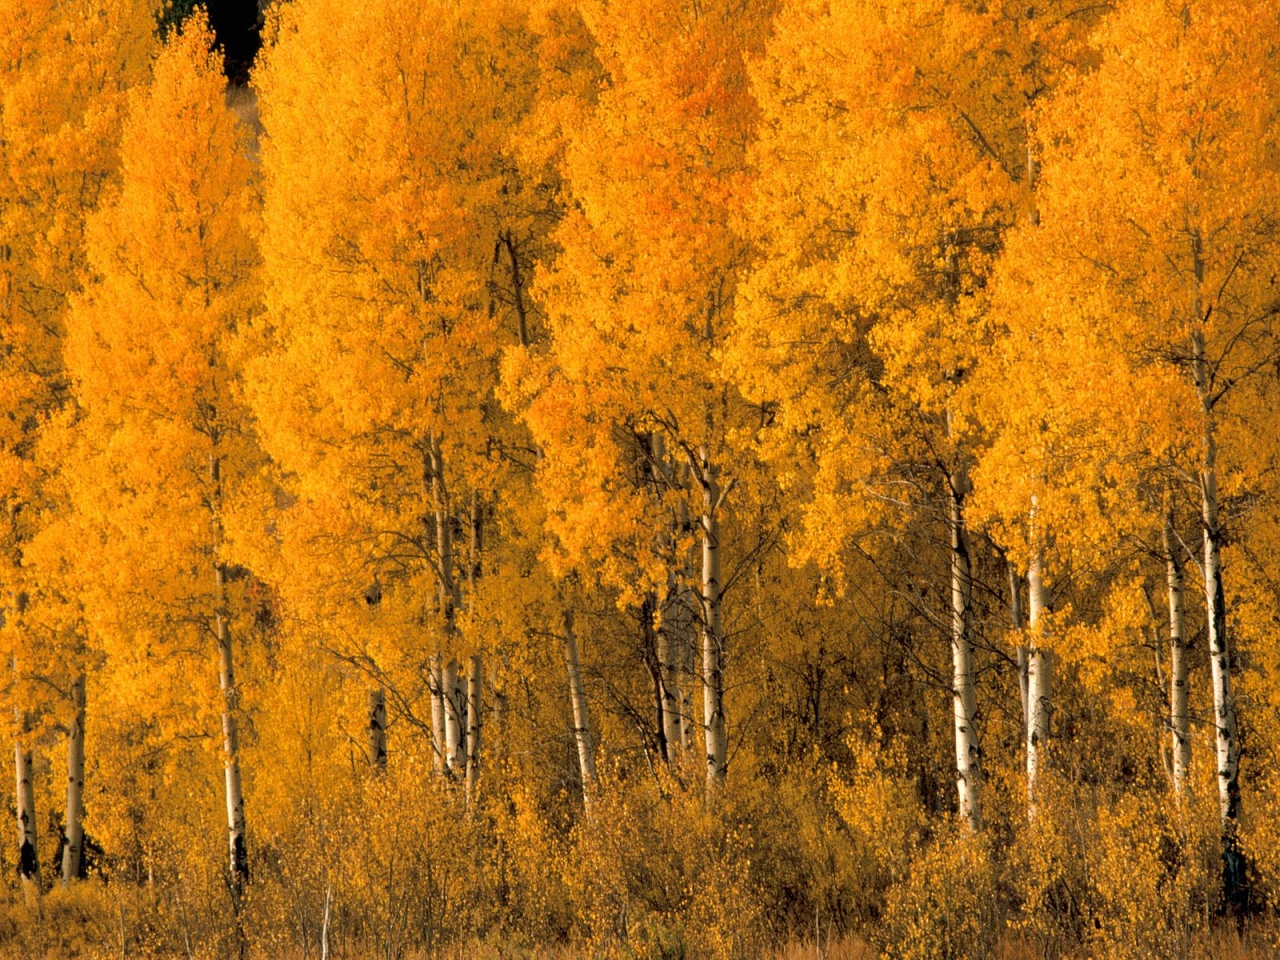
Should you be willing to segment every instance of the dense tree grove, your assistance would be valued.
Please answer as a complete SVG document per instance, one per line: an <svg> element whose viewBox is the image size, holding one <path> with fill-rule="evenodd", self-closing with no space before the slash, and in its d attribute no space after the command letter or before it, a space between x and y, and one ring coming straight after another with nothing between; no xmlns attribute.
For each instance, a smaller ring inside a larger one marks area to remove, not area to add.
<svg viewBox="0 0 1280 960"><path fill-rule="evenodd" d="M792 946L819 956L1192 958L1280 946L1280 7L1266 0L281 0L265 8L262 47L247 78L225 66L205 9L150 0L9 0L0 4L0 683L15 753L10 832L0 849L0 955L162 957L592 956L737 960Z"/></svg>

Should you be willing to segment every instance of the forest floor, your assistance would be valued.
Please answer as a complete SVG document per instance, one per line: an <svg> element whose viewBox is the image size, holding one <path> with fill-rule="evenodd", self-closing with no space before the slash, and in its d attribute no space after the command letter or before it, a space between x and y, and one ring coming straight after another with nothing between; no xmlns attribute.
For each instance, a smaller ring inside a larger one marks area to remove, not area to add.
<svg viewBox="0 0 1280 960"><path fill-rule="evenodd" d="M1276 939L1259 932L1243 936L1232 930L1219 930L1197 937L1186 960L1280 960L1280 946L1276 946ZM775 951L761 960L873 960L880 954L864 938L853 935L829 943L824 941L820 948L812 942L794 942ZM990 960L1043 960L1047 956L1068 960L1091 960L1102 955L1086 946L1073 948L1045 947L1037 942L1017 936L1005 936L997 945ZM527 955L489 946L458 947L437 960L596 960L596 955L568 947ZM1153 945L1150 957L1171 956L1170 951Z"/></svg>
<svg viewBox="0 0 1280 960"><path fill-rule="evenodd" d="M476 944L455 947L433 955L412 955L404 960L600 960L613 954L592 952L570 947L547 948L532 951ZM1185 960L1280 960L1280 948L1259 937L1242 937L1232 932L1221 932L1196 939ZM851 936L819 947L811 942L795 942L764 956L760 960L873 960L879 956L876 949L863 938ZM1047 956L1065 960L1100 960L1111 955L1080 947L1074 949L1050 946L1048 950L1038 943L1016 937L1005 937L997 945L989 960L1043 960ZM32 952L29 944L0 944L0 960L72 960L41 951ZM103 960L122 957L118 946L74 954L84 960ZM317 960L314 951L308 956L300 952L290 955L277 955L270 960ZM1153 944L1150 957L1173 956L1168 950ZM145 960L169 960L148 953ZM344 960L365 960L361 957L348 956ZM258 955L252 952L247 960L258 960Z"/></svg>

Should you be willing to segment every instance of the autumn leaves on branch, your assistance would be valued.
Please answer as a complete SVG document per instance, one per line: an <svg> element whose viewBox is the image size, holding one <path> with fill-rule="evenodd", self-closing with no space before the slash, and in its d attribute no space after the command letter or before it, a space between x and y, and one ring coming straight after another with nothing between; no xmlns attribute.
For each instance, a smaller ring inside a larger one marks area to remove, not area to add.
<svg viewBox="0 0 1280 960"><path fill-rule="evenodd" d="M1154 571L1166 588L1172 785L1189 793L1187 580L1203 582L1221 820L1229 845L1242 809L1232 643L1260 603L1242 555L1228 552L1236 516L1227 504L1272 498L1280 256L1280 16L1260 2L1125 0L1114 7L881 0L758 3L298 0L273 7L253 83L262 131L228 108L220 58L200 11L161 38L145 0L104 0L86 14L52 2L21 2L2 13L0 481L8 508L4 593L21 780L37 673L71 695L43 711L70 718L64 879L80 875L86 708L180 732L219 718L231 876L248 880L253 809L242 785L237 651L273 630L356 670L368 680L366 752L375 771L394 761L387 728L400 722L475 804L511 689L530 680L535 647L553 645L587 810L601 777L583 657L588 610L636 609L655 760L688 777L692 754L713 810L735 757L735 664L747 656L745 578L771 552L819 573L822 602L841 603L854 576L919 534L944 544L948 589L939 601L910 577L858 589L898 591L947 637L957 814L971 830L983 829L983 698L979 661L990 650L1020 671L1028 810L1035 821L1038 777L1066 741L1050 746L1057 671L1108 651L1109 628L1075 618L1065 585ZM1013 626L994 642L975 622L976 568L999 559Z"/></svg>

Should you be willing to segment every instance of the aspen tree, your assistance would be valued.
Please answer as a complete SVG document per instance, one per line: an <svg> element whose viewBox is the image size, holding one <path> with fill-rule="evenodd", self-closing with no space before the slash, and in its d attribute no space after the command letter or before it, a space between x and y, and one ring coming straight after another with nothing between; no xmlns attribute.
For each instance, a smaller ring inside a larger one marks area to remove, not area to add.
<svg viewBox="0 0 1280 960"><path fill-rule="evenodd" d="M52 569L33 574L26 547L50 519L58 461L43 456L40 440L68 399L60 349L68 298L76 291L85 262L84 221L118 173L118 138L126 91L143 79L153 47L156 4L147 0L104 0L72 5L39 0L5 5L0 11L0 339L6 346L0 358L0 403L6 415L0 424L0 493L11 521L3 555L5 633L17 645L17 659L82 661L81 633L59 629L37 630L39 622L64 620L67 591L57 591ZM83 739L74 743L75 732L83 733L83 684L71 683L70 711L80 721L69 724L68 781L83 782ZM29 782L32 745L15 747L16 783ZM67 835L80 831L81 808L71 806L73 789L68 788ZM58 636L53 649L37 649L36 633ZM30 689L19 681L14 694L25 698ZM14 703L25 716L36 704ZM20 839L17 863L28 864Z"/></svg>
<svg viewBox="0 0 1280 960"><path fill-rule="evenodd" d="M15 804L17 819L18 874L22 881L24 893L29 899L33 893L38 894L41 889L35 798L32 765L32 750L29 744L30 730L24 713L15 708ZM18 665L15 657L14 668L16 674Z"/></svg>
<svg viewBox="0 0 1280 960"><path fill-rule="evenodd" d="M1033 498L1031 510L1031 554L1028 566L1028 626L1030 641L1027 647L1027 702L1026 769L1029 816L1034 819L1036 808L1036 788L1044 762L1044 755L1051 734L1053 665L1053 653L1047 642L1045 618L1050 611L1050 594L1045 577L1044 526L1036 527L1036 502Z"/></svg>
<svg viewBox="0 0 1280 960"><path fill-rule="evenodd" d="M536 64L522 6L502 0L470 5L383 0L362 4L357 17L335 0L305 0L277 9L255 79L264 127L264 273L272 346L246 374L267 447L287 472L294 504L282 526L282 552L309 575L282 568L271 577L295 608L314 620L341 623L342 648L377 673L402 711L420 702L427 710L412 722L430 731L438 770L465 771L465 683L456 686L457 661L473 651L465 625L486 612L471 608L476 585L468 559L468 537L458 535L477 493L501 490L511 467L501 454L522 442L493 400L501 349L531 335L525 276L535 219L528 211L533 190L519 175L514 136L534 94ZM381 584L377 607L355 601L372 576Z"/></svg>
<svg viewBox="0 0 1280 960"><path fill-rule="evenodd" d="M1191 758L1191 733L1188 700L1188 681L1189 661L1184 609L1184 582L1182 565L1178 552L1180 548L1173 527L1173 518L1171 512L1165 519L1162 541L1166 570L1166 586L1169 624L1170 660L1169 722L1172 744L1172 770L1175 793L1180 797L1186 792Z"/></svg>
<svg viewBox="0 0 1280 960"><path fill-rule="evenodd" d="M728 226L731 214L748 181L744 148L753 130L754 102L746 89L744 60L760 47L771 11L768 5L670 3L591 3L582 8L607 84L566 149L563 171L568 210L553 236L559 255L536 281L537 300L547 314L547 348L512 365L510 376L530 430L544 454L539 463L539 488L549 505L548 524L564 566L593 566L607 585L626 585L620 601L633 605L665 588L668 574L661 547L673 510L684 503L702 549L700 588L702 719L706 785L713 794L726 771L725 646L720 575L728 529L722 515L731 506L735 477L727 440L744 412L732 386L722 376L716 355L733 324L734 293L748 242ZM662 471L634 465L658 448L680 459L690 482L654 492L635 478ZM661 438L661 448L635 442L645 436Z"/></svg>
<svg viewBox="0 0 1280 960"><path fill-rule="evenodd" d="M130 572L111 604L87 611L94 629L120 638L139 612L174 631L175 641L215 646L230 876L233 890L240 891L248 875L234 643L245 600L229 572L233 548L229 543L248 504L259 494L260 461L235 378L239 359L251 347L250 324L257 304L253 198L245 130L225 104L221 64L203 16L193 15L157 58L149 85L132 93L121 145L123 183L88 223L88 252L93 275L69 316L65 357L84 416L79 431L88 469L72 485L72 500L89 512L111 503L109 542ZM149 531L164 530L162 548ZM135 528L126 521L147 518Z"/></svg>
<svg viewBox="0 0 1280 960"><path fill-rule="evenodd" d="M591 816L592 805L598 784L595 757L595 745L592 735L585 688L583 681L578 643L574 627L574 616L572 610L566 609L563 618L562 645L572 710L573 732L582 784L584 807L587 817Z"/></svg>
<svg viewBox="0 0 1280 960"><path fill-rule="evenodd" d="M479 654L474 654L469 661L465 696L467 733L466 738L467 745L465 764L465 788L466 806L470 811L476 798L480 774L483 701L483 674L482 659Z"/></svg>
<svg viewBox="0 0 1280 960"><path fill-rule="evenodd" d="M1240 388L1276 351L1266 326L1276 307L1269 279L1280 252L1280 239L1275 230L1276 141L1280 133L1270 106L1276 96L1275 41L1280 22L1273 14L1254 19L1249 5L1188 3L1180 12L1137 0L1122 5L1099 36L1102 66L1045 115L1046 148L1042 220L1050 231L1038 240L1046 268L1040 281L1068 303L1061 324L1072 337L1086 324L1105 333L1116 378L1129 377L1144 394L1162 398L1157 410L1129 407L1130 423L1152 463L1179 455L1189 438L1199 449L1198 464L1178 464L1197 472L1203 547L1202 567L1214 697L1218 788L1224 831L1231 835L1239 811L1238 746L1222 556L1222 418L1245 400ZM1247 476L1249 450L1240 448L1227 453ZM1125 169L1125 188L1108 180L1116 169ZM1064 288L1091 290L1094 296L1056 293ZM1089 194L1085 183L1105 183L1104 189ZM1170 570L1171 619L1176 579Z"/></svg>
<svg viewBox="0 0 1280 960"><path fill-rule="evenodd" d="M84 840L84 805L83 800L85 765L86 677L81 671L73 681L71 693L73 713L67 737L68 743L67 776L63 856L61 866L61 879L65 885L81 878L83 866Z"/></svg>
<svg viewBox="0 0 1280 960"><path fill-rule="evenodd" d="M1031 5L1017 12L980 4L854 0L829 4L798 1L783 6L767 53L752 75L765 119L755 155L761 173L749 213L760 229L761 257L744 291L740 328L727 358L746 395L777 410L770 431L762 432L772 458L807 492L802 529L791 545L797 559L818 561L840 591L849 548L877 530L899 531L936 516L948 531L949 603L936 617L949 625L958 807L969 828L981 825L979 720L975 686L970 503L973 467L985 426L971 415L964 392L982 361L988 327L986 286L1005 231L1015 223L1029 188L1021 159L1028 148L1022 110L1054 73L1037 66L1047 49L1059 54L1078 45L1092 17L1047 16L1042 30ZM928 494L920 489L920 475L932 475Z"/></svg>

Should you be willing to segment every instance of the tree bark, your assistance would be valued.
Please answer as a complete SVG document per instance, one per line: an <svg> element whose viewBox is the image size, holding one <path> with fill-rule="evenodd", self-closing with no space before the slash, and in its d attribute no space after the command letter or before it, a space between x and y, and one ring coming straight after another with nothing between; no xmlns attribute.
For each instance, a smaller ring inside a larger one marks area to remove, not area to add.
<svg viewBox="0 0 1280 960"><path fill-rule="evenodd" d="M446 772L447 733L446 712L444 690L444 680L440 654L434 654L431 659L429 667L429 682L431 701L431 709L433 764L435 772L440 776Z"/></svg>
<svg viewBox="0 0 1280 960"><path fill-rule="evenodd" d="M1203 534L1203 574L1214 708L1215 748L1223 846L1223 896L1233 909L1247 908L1248 895L1247 864L1239 843L1238 824L1241 803L1236 709L1232 685L1232 668L1221 554L1224 532L1221 524L1218 479L1215 405L1221 394L1215 396L1214 371L1206 355L1203 331L1197 330L1192 336L1194 362L1192 371L1201 405L1202 427L1202 454L1200 478ZM1192 236L1196 287L1191 316L1200 323L1207 319L1200 290L1205 275L1201 239L1197 231Z"/></svg>
<svg viewBox="0 0 1280 960"><path fill-rule="evenodd" d="M1024 738L1029 728L1029 690L1027 646L1023 643L1019 642L1016 648L1016 666L1018 678L1022 721L1022 733ZM1023 624L1019 577L1017 570L1012 562L1006 561L1010 597L1010 614L1012 629L1017 632L1023 630Z"/></svg>
<svg viewBox="0 0 1280 960"><path fill-rule="evenodd" d="M73 715L68 734L66 820L61 870L63 884L69 884L81 878L83 851L83 795L85 768L85 720L86 714L85 675L81 671L73 681L71 692Z"/></svg>
<svg viewBox="0 0 1280 960"><path fill-rule="evenodd" d="M952 614L951 642L953 667L953 710L959 814L972 831L981 827L981 756L975 725L977 713L971 600L972 596L971 563L967 533L963 516L963 503L970 487L964 468L957 468L950 477L951 592Z"/></svg>
<svg viewBox="0 0 1280 960"><path fill-rule="evenodd" d="M1217 487L1216 444L1211 420L1204 431L1204 455L1201 481L1202 495L1205 591L1211 673L1213 681L1217 775L1221 815L1224 825L1233 824L1239 818L1240 802L1236 708L1232 689L1231 658L1227 625L1224 587L1220 553L1222 538Z"/></svg>
<svg viewBox="0 0 1280 960"><path fill-rule="evenodd" d="M706 780L708 792L713 793L722 785L726 774L727 746L723 673L724 639L721 617L721 552L718 510L721 492L705 446L699 450L700 466L699 475L703 489L702 540L702 615L703 724L706 759Z"/></svg>
<svg viewBox="0 0 1280 960"><path fill-rule="evenodd" d="M683 733L681 721L681 706L682 696L679 679L679 585L675 573L671 572L668 577L667 592L662 604L661 625L657 635L657 655L659 663L661 686L661 721L669 761L675 757L683 745Z"/></svg>
<svg viewBox="0 0 1280 960"><path fill-rule="evenodd" d="M654 591L647 591L641 605L639 615L643 657L646 669L650 676L650 685L653 701L657 753L663 763L669 763L671 755L666 737L666 729L664 719L664 684L662 672L660 628L656 630L654 622L659 607Z"/></svg>
<svg viewBox="0 0 1280 960"><path fill-rule="evenodd" d="M433 432L430 437L428 470L432 497L434 502L435 538L437 550L437 581L440 613L445 635L451 636L455 628L456 611L460 605L460 589L455 573L452 519L449 509L449 497L444 475L444 464L438 435Z"/></svg>
<svg viewBox="0 0 1280 960"><path fill-rule="evenodd" d="M38 836L33 777L33 752L28 740L29 729L25 714L19 708L14 707L17 735L15 742L15 794L18 836L18 873L23 882L24 890L38 894L41 886L38 853ZM17 674L17 662L15 658L14 670Z"/></svg>
<svg viewBox="0 0 1280 960"><path fill-rule="evenodd" d="M1033 501L1032 553L1028 571L1029 621L1031 640L1027 653L1028 691L1028 713L1026 767L1029 814L1034 819L1036 808L1036 787L1051 729L1052 699L1052 653L1044 647L1044 617L1049 607L1049 596L1043 575L1043 547L1036 541L1038 536L1034 528L1034 505Z"/></svg>
<svg viewBox="0 0 1280 960"><path fill-rule="evenodd" d="M483 680L481 654L475 654L470 659L466 696L467 739L465 789L465 803L468 810L472 807L478 787L481 757L482 704Z"/></svg>
<svg viewBox="0 0 1280 960"><path fill-rule="evenodd" d="M226 807L229 845L229 861L234 893L238 899L249 876L245 828L245 814L242 790L237 718L238 704L238 692L235 681L232 640L224 610L225 600L225 572L222 565L217 564L217 577L220 610L214 618L219 652L219 678L223 701L222 717Z"/></svg>
<svg viewBox="0 0 1280 960"><path fill-rule="evenodd" d="M466 731L466 706L465 681L460 671L460 666L456 660L451 660L444 669L443 677L444 685L446 743L446 765L449 771L455 775L461 773L465 767L467 754Z"/></svg>
<svg viewBox="0 0 1280 960"><path fill-rule="evenodd" d="M221 462L217 454L218 442L215 436L214 449L210 456L211 501L215 587L214 625L219 657L219 681L222 698L222 720L225 794L229 848L229 865L233 896L237 906L249 875L245 828L245 814L242 790L238 730L238 692L235 679L232 636L230 631L225 567L219 556L222 539L221 513L223 492L221 474Z"/></svg>
<svg viewBox="0 0 1280 960"><path fill-rule="evenodd" d="M385 772L387 766L386 709L385 688L379 687L369 692L368 707L369 765L376 775Z"/></svg>
<svg viewBox="0 0 1280 960"><path fill-rule="evenodd" d="M573 732L577 750L584 802L584 809L589 819L591 813L593 797L597 784L594 748L591 735L586 695L582 677L581 667L572 611L566 610L564 614L563 650L568 680L573 720Z"/></svg>
<svg viewBox="0 0 1280 960"><path fill-rule="evenodd" d="M1190 719L1188 711L1188 662L1184 613L1184 587L1182 567L1178 556L1172 516L1166 517L1163 534L1170 629L1170 726L1172 742L1172 770L1175 795L1181 797L1186 793L1191 756Z"/></svg>

